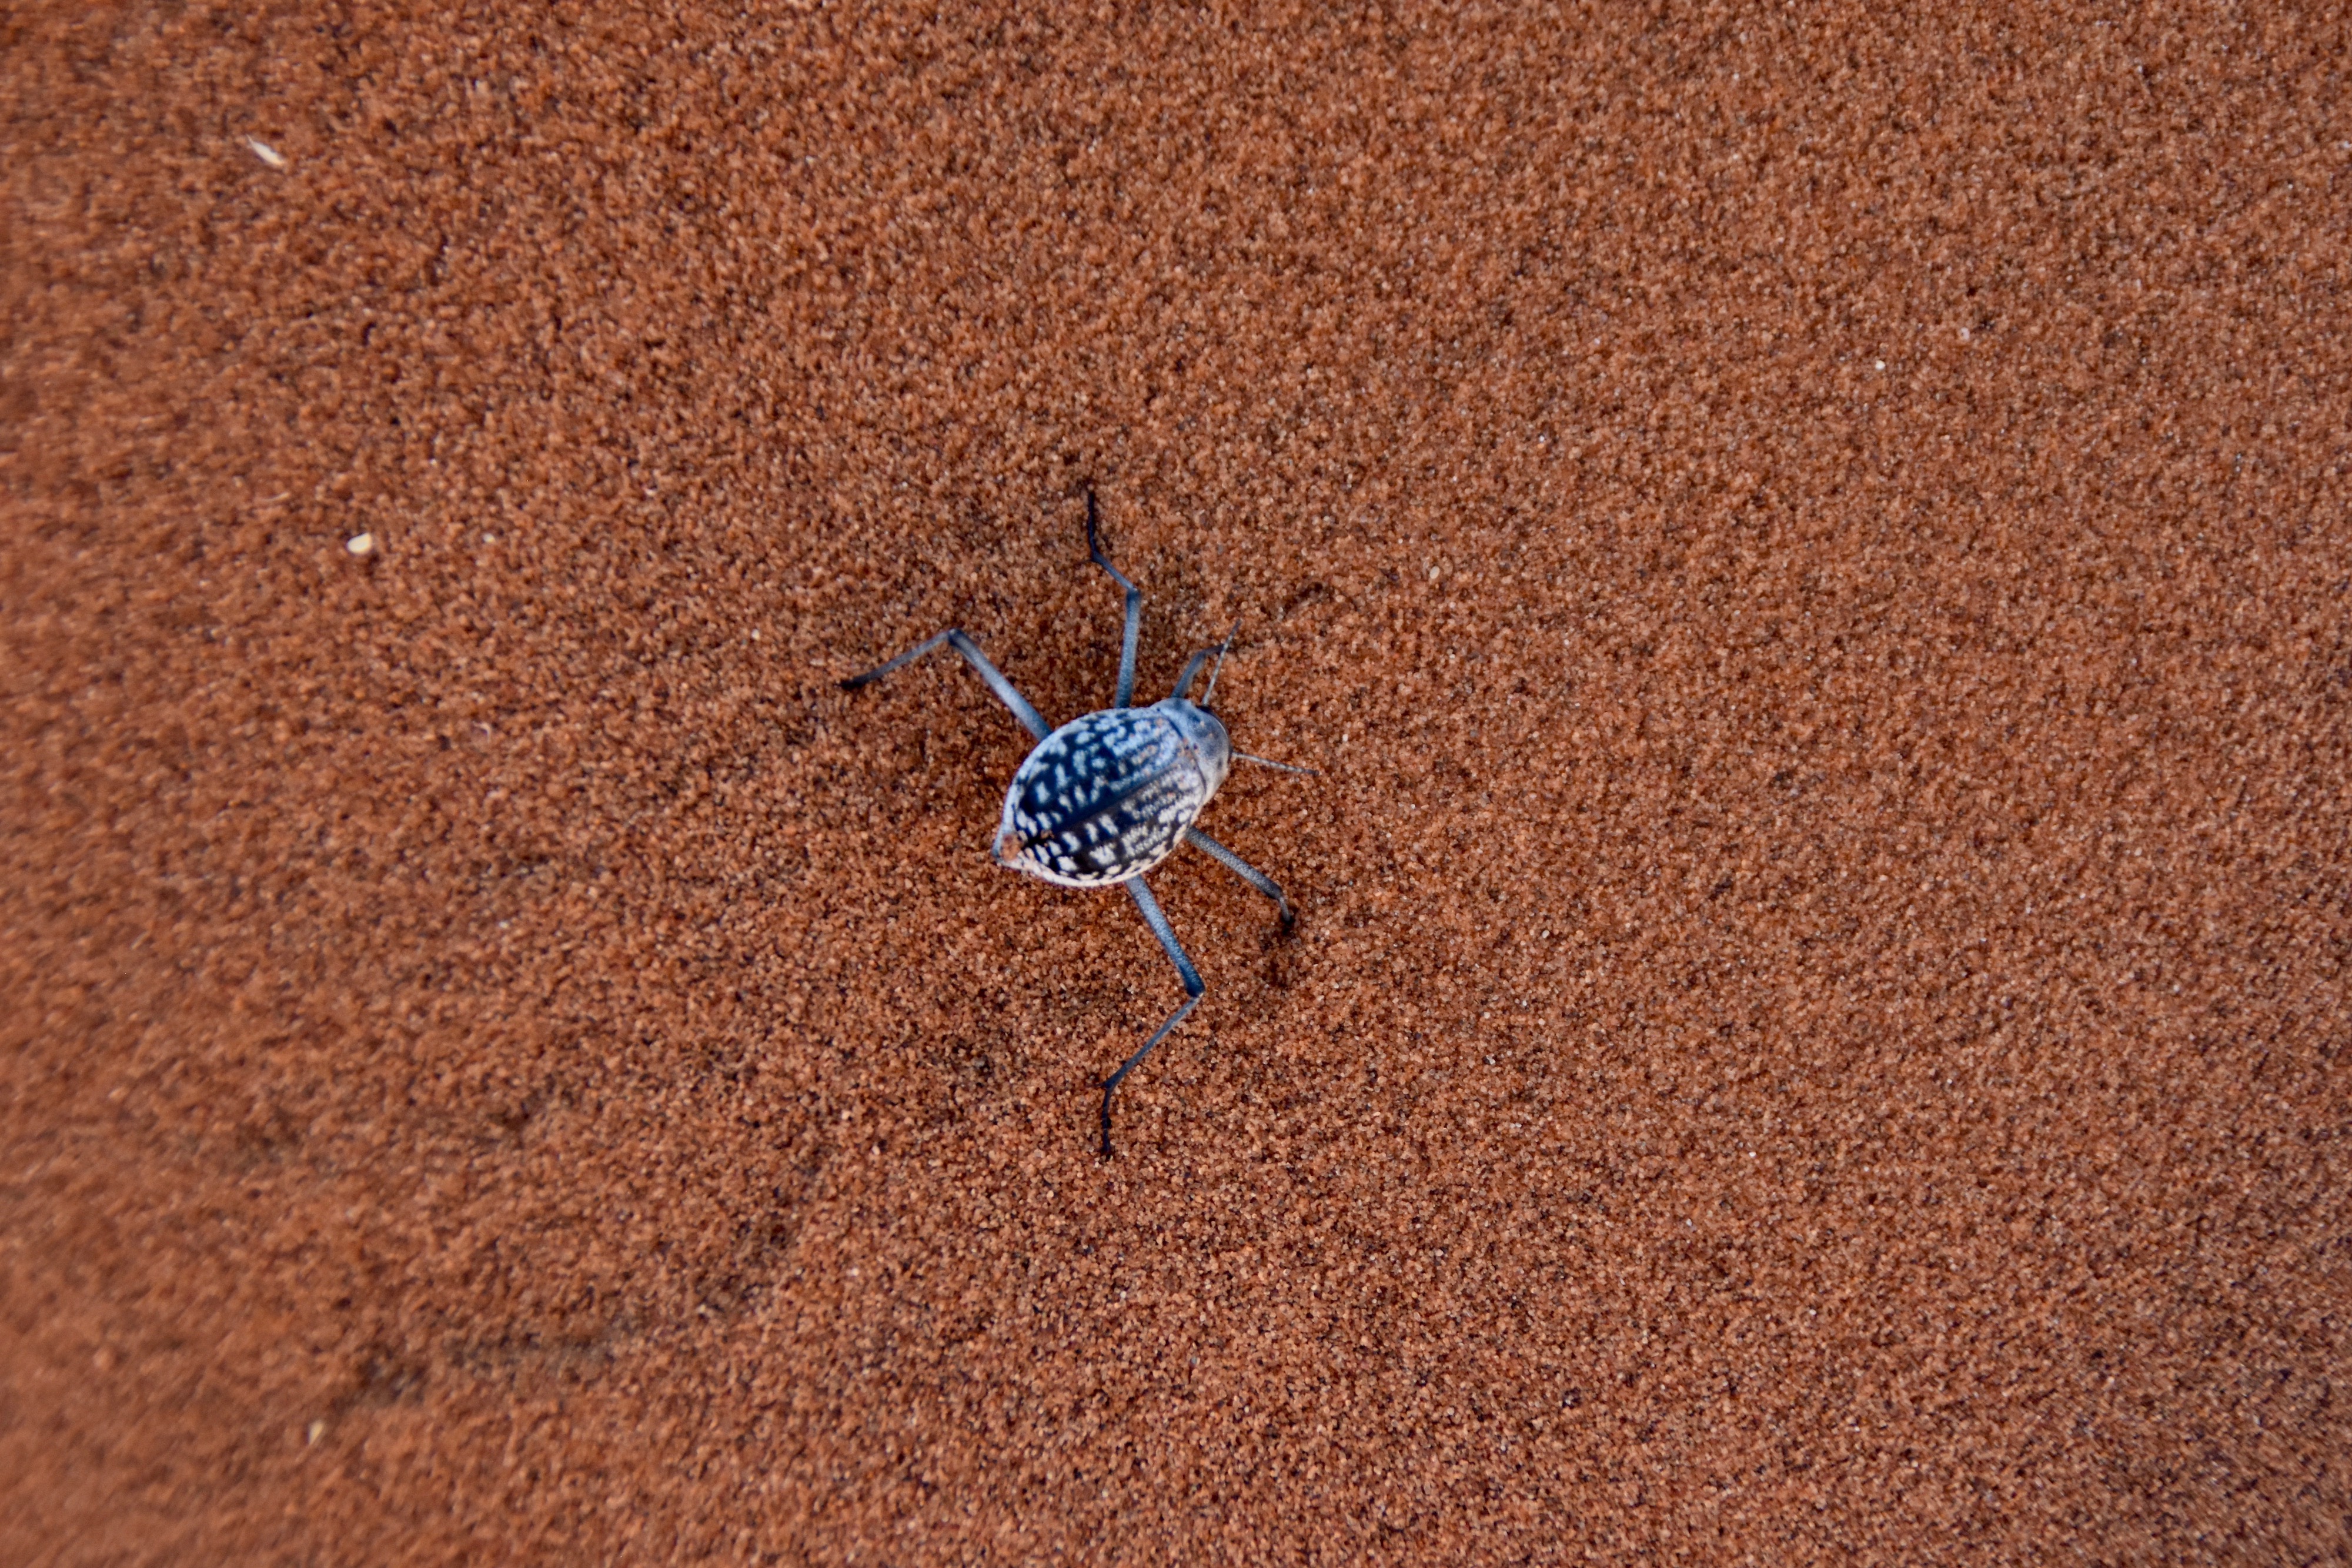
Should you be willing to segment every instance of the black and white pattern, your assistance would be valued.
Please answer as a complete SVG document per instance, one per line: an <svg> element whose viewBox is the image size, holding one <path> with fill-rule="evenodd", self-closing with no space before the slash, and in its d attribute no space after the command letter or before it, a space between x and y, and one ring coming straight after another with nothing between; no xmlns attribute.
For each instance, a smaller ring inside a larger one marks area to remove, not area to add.
<svg viewBox="0 0 2352 1568"><path fill-rule="evenodd" d="M1223 777L1228 751L1221 724L1188 702L1181 716L1168 711L1173 705L1098 711L1062 726L1037 746L1019 768L1008 791L994 852L998 862L1062 886L1100 886L1123 882L1150 869L1175 851Z"/></svg>
<svg viewBox="0 0 2352 1568"><path fill-rule="evenodd" d="M1113 706L1055 729L961 628L949 628L878 666L840 683L845 691L863 687L945 645L966 661L1037 742L1008 791L993 853L999 863L1051 883L1079 887L1122 884L1175 968L1185 989L1186 1000L1102 1083L1101 1154L1111 1156L1111 1098L1120 1084L1200 1001L1206 989L1142 876L1188 841L1274 902L1286 930L1294 920L1287 898L1271 879L1192 824L1224 779L1234 756L1223 726L1208 712L1231 632L1216 648L1199 651L1187 664L1170 698L1148 707L1133 707L1142 594L1111 562L1100 544L1097 498L1087 491L1088 556L1125 593L1120 658ZM1195 678L1213 657L1207 685L1197 704L1190 699Z"/></svg>

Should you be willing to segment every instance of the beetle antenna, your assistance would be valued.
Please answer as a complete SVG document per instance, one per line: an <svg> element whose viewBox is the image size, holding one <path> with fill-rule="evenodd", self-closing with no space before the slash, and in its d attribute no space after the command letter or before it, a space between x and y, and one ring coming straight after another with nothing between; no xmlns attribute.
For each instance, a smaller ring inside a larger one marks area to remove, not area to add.
<svg viewBox="0 0 2352 1568"><path fill-rule="evenodd" d="M1283 763L1244 753L1234 752L1233 757L1237 760L1246 761L1289 773L1320 777L1320 771L1311 768Z"/></svg>
<svg viewBox="0 0 2352 1568"><path fill-rule="evenodd" d="M1198 706L1204 709L1210 706L1214 688L1223 658L1237 630L1241 617L1237 615L1223 642L1216 649L1216 664L1213 665L1208 685Z"/></svg>

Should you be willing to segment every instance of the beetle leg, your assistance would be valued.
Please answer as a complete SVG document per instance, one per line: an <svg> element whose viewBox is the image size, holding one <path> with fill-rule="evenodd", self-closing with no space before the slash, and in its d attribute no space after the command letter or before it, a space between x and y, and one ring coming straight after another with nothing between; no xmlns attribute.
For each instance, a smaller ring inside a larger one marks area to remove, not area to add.
<svg viewBox="0 0 2352 1568"><path fill-rule="evenodd" d="M1186 1000L1131 1057L1104 1083L1101 1113L1101 1155L1111 1158L1110 1106L1112 1093L1128 1074L1139 1065L1159 1042L1192 1011L1206 989L1193 966L1181 949L1165 916L1139 874L1124 883L1150 929L1179 972L1188 995Z"/></svg>
<svg viewBox="0 0 2352 1568"><path fill-rule="evenodd" d="M1037 740L1044 740L1050 729L1034 707L986 657L975 643L960 629L949 629L874 669L839 683L843 690L855 690L900 668L945 643L970 662L991 689Z"/></svg>
<svg viewBox="0 0 2352 1568"><path fill-rule="evenodd" d="M1236 854L1197 829L1187 829L1184 836L1188 842L1210 855L1257 891L1276 903L1284 927L1294 925L1294 913L1279 886Z"/></svg>
<svg viewBox="0 0 2352 1568"><path fill-rule="evenodd" d="M1208 688L1197 704L1203 708L1208 707L1213 697L1217 674L1234 633L1238 631L1239 616L1223 642L1217 646L1198 651L1187 664L1171 695L1173 699L1189 699L1190 691L1202 667L1213 659L1217 662L1212 669Z"/></svg>
<svg viewBox="0 0 2352 1568"><path fill-rule="evenodd" d="M1171 695L1172 698L1189 698L1189 694L1202 666L1218 652L1214 648L1197 652L1188 663Z"/></svg>
<svg viewBox="0 0 2352 1568"><path fill-rule="evenodd" d="M1125 591L1124 622L1120 664L1113 708L1125 708L1130 706L1135 684L1141 602L1141 591L1112 565L1099 544L1097 499L1091 486L1087 490L1088 541L1091 559L1116 580Z"/></svg>

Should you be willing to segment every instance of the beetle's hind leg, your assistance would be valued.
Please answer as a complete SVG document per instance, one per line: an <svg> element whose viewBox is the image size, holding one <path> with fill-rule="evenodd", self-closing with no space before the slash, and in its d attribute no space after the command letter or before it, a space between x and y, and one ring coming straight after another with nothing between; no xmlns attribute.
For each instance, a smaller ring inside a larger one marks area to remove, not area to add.
<svg viewBox="0 0 2352 1568"><path fill-rule="evenodd" d="M1150 929L1179 972L1188 995L1186 1000L1104 1084L1101 1110L1101 1155L1105 1159L1113 1156L1110 1137L1110 1106L1112 1094L1125 1077L1145 1059L1162 1039L1192 1011L1206 990L1197 972L1177 941L1171 925L1139 874L1124 883Z"/></svg>
<svg viewBox="0 0 2352 1568"><path fill-rule="evenodd" d="M1035 708L984 655L976 643L960 629L950 629L940 633L876 668L838 683L844 691L856 690L898 669L944 643L951 647L972 665L993 693L1036 739L1043 740L1051 730Z"/></svg>

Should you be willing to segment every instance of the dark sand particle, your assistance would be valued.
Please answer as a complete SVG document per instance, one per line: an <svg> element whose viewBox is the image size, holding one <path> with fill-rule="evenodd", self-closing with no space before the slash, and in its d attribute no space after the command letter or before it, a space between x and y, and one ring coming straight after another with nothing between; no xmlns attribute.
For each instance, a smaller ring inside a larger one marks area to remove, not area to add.
<svg viewBox="0 0 2352 1568"><path fill-rule="evenodd" d="M1876 8L1046 13L651 6L402 15L331 6L33 6L0 26L5 809L0 809L0 1562L2341 1562L2347 1538L2352 685L2352 42L2329 10L2098 8L1876 21ZM1291 889L1300 932L1198 856L1154 883L1212 989L1123 1095L1121 1158L1095 1156L1096 1084L1181 995L1126 898L1025 883L984 858L1022 732L952 659L848 695L834 681L958 622L1056 720L1108 699L1118 597L1084 556L1084 482L1147 603L1147 691L1241 615L1219 699L1239 744L1324 775L1237 774L1203 824Z"/></svg>

